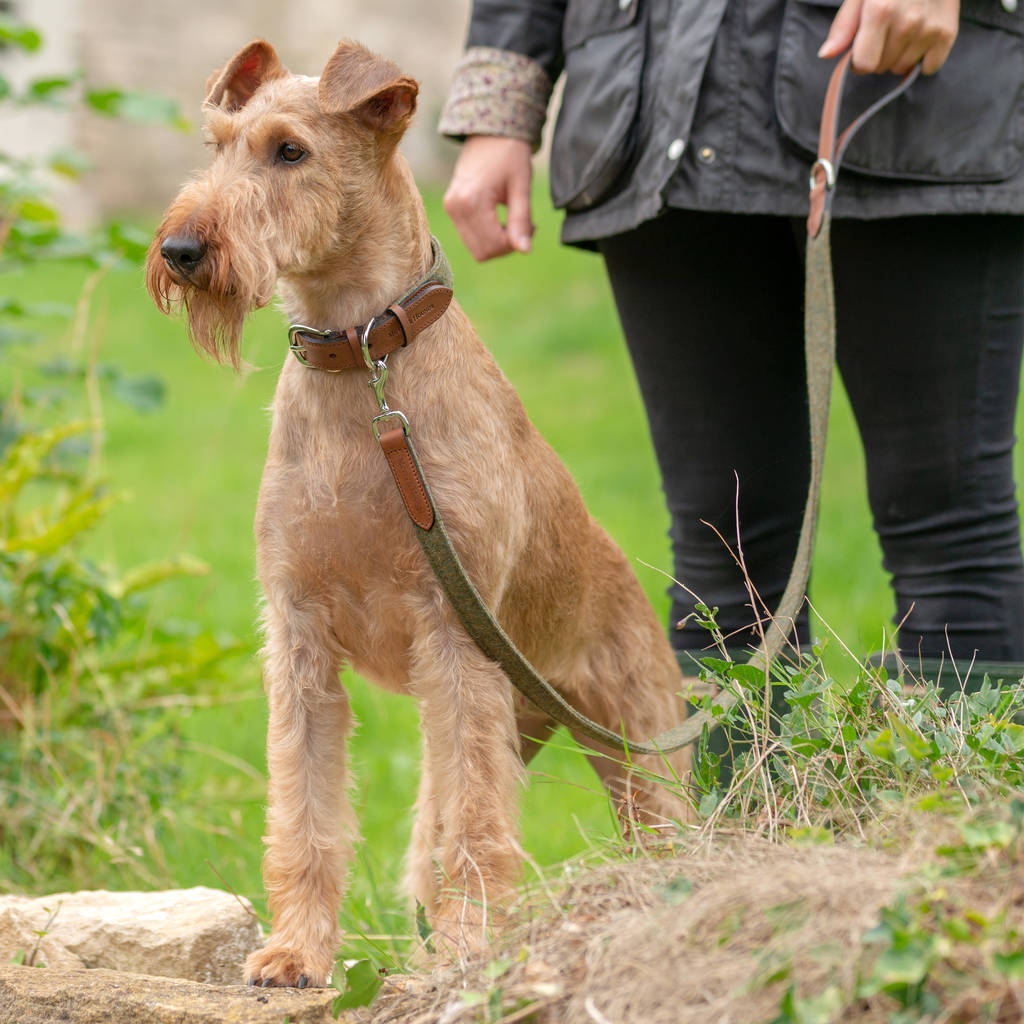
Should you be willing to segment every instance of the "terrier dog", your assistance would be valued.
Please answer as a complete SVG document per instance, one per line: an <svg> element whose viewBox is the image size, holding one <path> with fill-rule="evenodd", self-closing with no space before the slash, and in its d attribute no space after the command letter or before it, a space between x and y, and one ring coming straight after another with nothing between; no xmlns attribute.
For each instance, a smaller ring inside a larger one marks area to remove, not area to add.
<svg viewBox="0 0 1024 1024"><path fill-rule="evenodd" d="M525 765L553 724L513 692L507 677L467 636L426 562L369 424L376 410L358 352L381 323L408 344L391 352L388 398L412 423L424 473L469 576L510 637L571 704L606 727L645 739L685 717L680 673L669 643L624 556L586 511L569 473L531 425L518 399L454 301L421 317L396 304L437 260L420 197L398 145L416 106L417 82L352 41L339 44L318 79L288 73L269 44L257 39L208 80L204 112L214 162L174 199L148 253L147 286L162 312L183 308L194 345L219 360L239 365L239 340L247 313L270 302L276 289L298 336L297 359L287 356L275 393L269 449L256 509L257 562L264 595L264 670L270 710L268 743L269 799L264 876L273 922L268 943L245 964L249 983L300 987L326 984L340 939L337 915L356 828L348 797L345 739L353 721L338 671L346 664L384 687L415 697L422 718L423 766L405 885L450 951L484 944L488 916L516 884L520 857L515 804ZM649 820L684 817L685 803L608 756L593 756L594 767L613 794L628 792ZM308 365L316 348L326 369L337 356L356 368L334 373ZM685 750L665 759L680 778L688 768ZM668 775L665 760L637 758L634 764ZM328 330L335 343L315 343Z"/></svg>

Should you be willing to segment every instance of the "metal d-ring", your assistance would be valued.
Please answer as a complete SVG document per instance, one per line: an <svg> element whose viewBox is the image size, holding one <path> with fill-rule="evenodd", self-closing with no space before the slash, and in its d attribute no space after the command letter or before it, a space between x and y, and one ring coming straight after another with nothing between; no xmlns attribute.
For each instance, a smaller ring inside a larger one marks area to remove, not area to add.
<svg viewBox="0 0 1024 1024"><path fill-rule="evenodd" d="M397 410L387 410L372 419L371 426L375 439L380 443L380 422L389 419L397 419L400 423L404 434L407 438L410 433L410 424L405 414Z"/></svg>
<svg viewBox="0 0 1024 1024"><path fill-rule="evenodd" d="M810 173L810 187L813 191L817 183L816 178L816 173L819 168L823 171L825 178L825 189L830 192L834 189L836 181L836 173L835 168L831 161L824 158L818 158L812 166Z"/></svg>

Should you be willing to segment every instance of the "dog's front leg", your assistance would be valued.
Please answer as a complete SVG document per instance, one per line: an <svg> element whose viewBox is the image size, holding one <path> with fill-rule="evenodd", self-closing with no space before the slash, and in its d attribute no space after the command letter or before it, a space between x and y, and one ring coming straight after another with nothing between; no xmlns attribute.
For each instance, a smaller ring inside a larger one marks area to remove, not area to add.
<svg viewBox="0 0 1024 1024"><path fill-rule="evenodd" d="M356 828L348 796L345 743L352 723L348 697L339 681L340 655L334 653L329 633L307 621L301 627L269 612L265 664L270 712L268 730L269 808L263 875L272 917L272 932L265 947L249 956L244 973L250 984L289 986L322 986L327 982L340 939L337 915Z"/></svg>
<svg viewBox="0 0 1024 1024"><path fill-rule="evenodd" d="M423 774L407 880L413 895L427 910L435 942L453 955L486 945L487 926L496 920L502 903L517 882L521 849L517 833L517 790L523 774L510 685L498 666L484 656L456 623L427 632L413 647L412 685L419 702L424 738Z"/></svg>

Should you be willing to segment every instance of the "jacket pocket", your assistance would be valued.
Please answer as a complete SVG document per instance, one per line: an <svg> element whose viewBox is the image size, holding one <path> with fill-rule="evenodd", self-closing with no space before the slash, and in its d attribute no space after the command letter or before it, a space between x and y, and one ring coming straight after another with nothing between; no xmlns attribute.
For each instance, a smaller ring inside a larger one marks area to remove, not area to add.
<svg viewBox="0 0 1024 1024"><path fill-rule="evenodd" d="M1012 176L1024 160L1024 13L1007 12L998 0L964 0L958 37L947 61L936 75L919 78L906 93L873 117L856 135L843 158L843 168L878 177L948 183L1000 181ZM815 56L839 7L839 0L789 0L782 27L774 87L776 114L783 133L811 156L816 150L822 103L833 64ZM893 86L893 76L849 75L845 88L843 126Z"/></svg>
<svg viewBox="0 0 1024 1024"><path fill-rule="evenodd" d="M586 209L609 197L632 158L636 140L635 124L639 108L645 52L644 25L638 17L638 0L622 8L616 0L576 0L569 5L562 32L565 55L565 85L552 143L550 185L554 206L574 211Z"/></svg>

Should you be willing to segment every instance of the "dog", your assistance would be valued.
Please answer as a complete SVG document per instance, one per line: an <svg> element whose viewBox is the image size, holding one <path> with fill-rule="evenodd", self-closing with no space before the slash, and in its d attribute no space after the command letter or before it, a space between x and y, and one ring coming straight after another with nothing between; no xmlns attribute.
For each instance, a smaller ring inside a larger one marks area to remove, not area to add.
<svg viewBox="0 0 1024 1024"><path fill-rule="evenodd" d="M289 74L268 42L256 39L208 79L204 112L213 163L183 187L163 220L147 255L147 288L164 314L183 309L194 346L218 360L240 366L239 341L247 314L278 295L292 325L301 325L297 355L310 357L319 332L336 331L336 353L358 353L370 320L416 339L390 353L387 399L409 418L425 474L468 575L507 633L568 701L602 725L638 738L650 737L686 716L678 661L626 559L586 510L571 477L537 431L455 300L418 331L396 302L438 261L419 194L398 144L416 108L418 85L395 65L350 41L340 42L318 78ZM269 796L263 872L273 924L267 943L244 966L249 984L304 987L327 984L340 939L337 915L357 827L349 801L345 743L353 718L338 672L345 664L388 689L417 700L424 733L422 771L405 885L450 953L480 948L518 879L517 794L527 762L554 725L514 691L501 669L481 652L459 622L427 563L369 423L377 411L364 366L328 373L288 354L276 389L269 448L256 509L257 564L263 592L264 672L270 710L268 737ZM681 820L686 808L677 795L594 748L593 763L609 791L636 803L647 821ZM684 750L665 758L636 758L632 766L684 778L689 764Z"/></svg>

